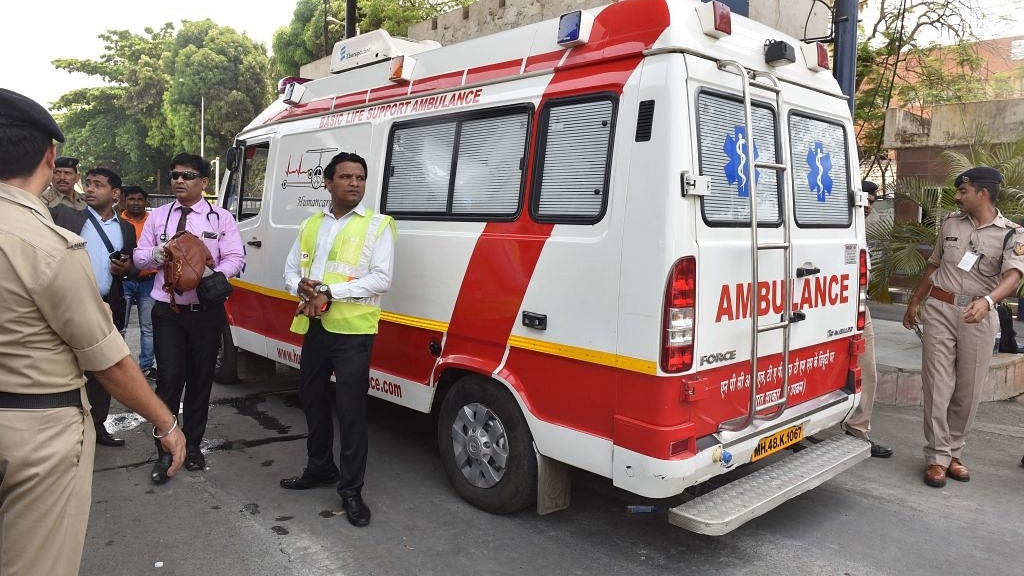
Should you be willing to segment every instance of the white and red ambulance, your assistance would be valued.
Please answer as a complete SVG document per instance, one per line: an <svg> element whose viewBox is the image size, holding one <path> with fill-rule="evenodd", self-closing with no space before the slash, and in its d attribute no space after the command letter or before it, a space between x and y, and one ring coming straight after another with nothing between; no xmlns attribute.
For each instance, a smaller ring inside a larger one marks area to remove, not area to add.
<svg viewBox="0 0 1024 576"><path fill-rule="evenodd" d="M841 422L858 401L866 282L862 203L849 105L829 71L827 51L731 13L722 3L688 0L628 0L445 47L390 37L381 30L337 43L329 77L287 85L286 92L243 131L230 151L222 204L237 216L248 259L229 301L228 368L236 348L297 367L302 338L288 330L298 301L283 290L284 261L302 220L329 204L321 169L339 150L364 155L370 166L364 203L397 219L396 268L373 352L371 394L422 412L437 412L440 454L455 489L474 506L505 513L536 503L542 514L568 506L572 467L591 472L638 496L670 500L669 522L701 533L722 534L843 471L868 455L869 443L839 433L799 451L786 449ZM735 481L696 499L683 490L722 475Z"/></svg>

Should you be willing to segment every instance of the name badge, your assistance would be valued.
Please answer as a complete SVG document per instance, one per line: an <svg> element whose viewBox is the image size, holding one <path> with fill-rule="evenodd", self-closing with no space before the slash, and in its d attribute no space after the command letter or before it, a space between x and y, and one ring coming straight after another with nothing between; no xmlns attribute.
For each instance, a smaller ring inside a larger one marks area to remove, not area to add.
<svg viewBox="0 0 1024 576"><path fill-rule="evenodd" d="M201 236L206 239L215 239L218 237L217 233L208 231L204 231Z"/></svg>
<svg viewBox="0 0 1024 576"><path fill-rule="evenodd" d="M957 267L965 271L970 271L979 258L979 254L974 252L966 252L959 263L958 263Z"/></svg>

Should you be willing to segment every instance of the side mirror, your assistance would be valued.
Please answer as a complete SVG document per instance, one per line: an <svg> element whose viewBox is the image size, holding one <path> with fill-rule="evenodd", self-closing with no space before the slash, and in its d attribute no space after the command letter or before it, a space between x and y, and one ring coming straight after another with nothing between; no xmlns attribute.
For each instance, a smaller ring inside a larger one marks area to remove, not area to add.
<svg viewBox="0 0 1024 576"><path fill-rule="evenodd" d="M239 161L242 157L242 148L239 146L234 146L227 149L225 156L226 165L227 169L234 173L237 170Z"/></svg>

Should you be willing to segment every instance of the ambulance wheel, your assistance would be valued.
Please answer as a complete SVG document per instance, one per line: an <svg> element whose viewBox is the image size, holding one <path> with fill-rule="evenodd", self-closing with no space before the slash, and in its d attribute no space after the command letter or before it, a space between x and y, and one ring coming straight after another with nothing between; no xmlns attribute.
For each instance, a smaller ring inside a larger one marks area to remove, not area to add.
<svg viewBox="0 0 1024 576"><path fill-rule="evenodd" d="M220 344L217 355L214 374L214 380L222 384L230 384L238 381L238 349L233 343L229 324L225 324L220 339Z"/></svg>
<svg viewBox="0 0 1024 576"><path fill-rule="evenodd" d="M525 508L536 502L537 465L532 436L517 403L509 392L490 380L476 375L469 375L456 382L442 403L438 421L438 445L445 470L456 491L467 501L480 509L493 513L511 513Z"/></svg>

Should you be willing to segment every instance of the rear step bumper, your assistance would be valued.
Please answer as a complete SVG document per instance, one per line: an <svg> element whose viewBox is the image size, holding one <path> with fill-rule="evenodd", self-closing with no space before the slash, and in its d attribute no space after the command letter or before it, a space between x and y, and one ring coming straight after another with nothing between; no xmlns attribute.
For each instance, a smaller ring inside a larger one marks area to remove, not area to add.
<svg viewBox="0 0 1024 576"><path fill-rule="evenodd" d="M845 434L840 434L812 445L781 460L708 493L669 510L669 523L694 532L710 535L723 535L785 502L827 481L870 455L870 442Z"/></svg>

